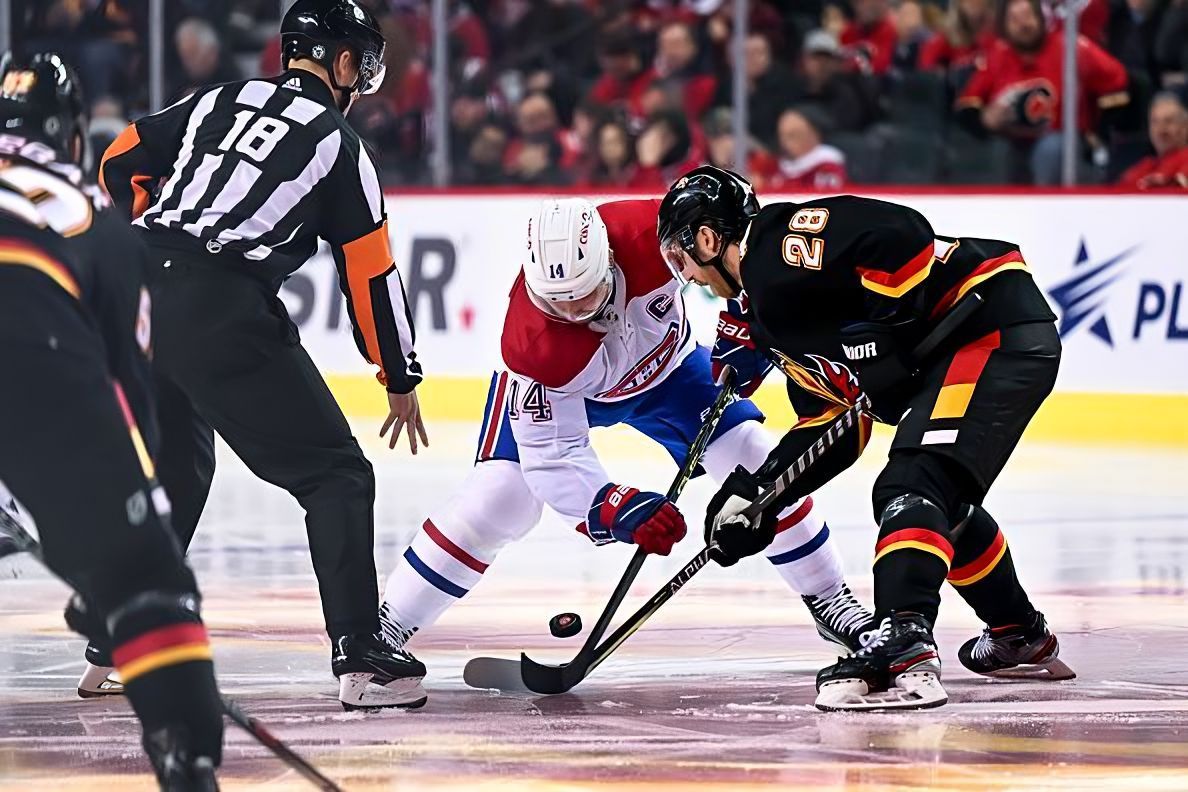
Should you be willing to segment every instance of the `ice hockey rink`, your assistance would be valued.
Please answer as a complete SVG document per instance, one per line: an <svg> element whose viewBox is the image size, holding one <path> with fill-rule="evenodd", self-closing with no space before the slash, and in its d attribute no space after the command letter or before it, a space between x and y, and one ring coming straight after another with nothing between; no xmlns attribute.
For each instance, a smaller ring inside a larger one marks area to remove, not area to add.
<svg viewBox="0 0 1188 792"><path fill-rule="evenodd" d="M347 790L736 789L771 783L790 789L1188 789L1188 617L1184 611L1188 540L1188 451L1025 442L987 502L1007 534L1023 581L1062 639L1062 655L1080 674L1073 682L1053 683L990 681L967 674L956 660L956 648L979 629L967 607L947 591L938 629L951 703L939 710L893 715L824 714L813 709L815 671L832 657L811 628L808 613L761 558L704 570L593 675L567 695L545 697L469 689L461 679L465 661L478 654L515 657L522 648L548 663L569 660L583 638L554 639L545 624L556 611L575 610L591 625L631 554L627 547L595 548L566 525L549 516L525 542L504 552L472 594L410 646L429 666L430 703L419 711L345 714L338 703L299 511L284 493L257 481L225 452L191 558L200 580L222 688ZM0 788L27 790L149 790L155 788L138 743L138 728L123 700L83 701L74 695L83 642L62 625L65 588L27 560L6 568L0 593ZM382 578L433 504L451 495L466 471L477 429L473 423L432 423L431 448L415 459L366 440L379 482L377 556ZM886 447L884 439L816 499L845 555L848 577L868 603L874 534L867 494ZM221 777L225 790L313 788L230 725ZM663 490L675 471L668 459L629 430L596 430L595 443L617 478ZM623 612L628 613L699 549L700 535L693 532L668 559L649 559ZM694 522L712 489L699 479L681 500ZM358 432L374 433L377 421L355 421Z"/></svg>

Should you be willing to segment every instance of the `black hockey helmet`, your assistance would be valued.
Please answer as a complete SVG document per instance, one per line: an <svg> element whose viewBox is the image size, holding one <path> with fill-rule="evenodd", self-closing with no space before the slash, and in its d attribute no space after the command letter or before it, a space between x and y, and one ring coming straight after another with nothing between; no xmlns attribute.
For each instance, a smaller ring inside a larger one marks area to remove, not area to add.
<svg viewBox="0 0 1188 792"><path fill-rule="evenodd" d="M675 182L662 200L658 214L658 237L665 260L677 279L684 281L681 272L684 266L683 251L701 266L714 266L728 283L737 291L741 289L722 265L722 255L727 244L741 240L751 219L760 210L757 198L750 182L735 172L709 165L692 169ZM696 231L703 226L711 228L722 237L722 248L713 259L706 261L698 259L695 252Z"/></svg>
<svg viewBox="0 0 1188 792"><path fill-rule="evenodd" d="M7 52L0 61L0 128L7 133L21 134L50 146L63 162L85 164L87 152L87 124L86 107L78 74L59 56L52 53L38 53L26 59L17 58Z"/></svg>
<svg viewBox="0 0 1188 792"><path fill-rule="evenodd" d="M284 16L281 27L282 55L282 68L287 69L294 58L309 58L327 70L332 86L345 94L339 108L345 112L356 95L376 93L382 85L386 71L385 60L386 45L376 17L356 0L296 0ZM350 49L359 63L359 75L353 86L338 86L332 64L343 47Z"/></svg>

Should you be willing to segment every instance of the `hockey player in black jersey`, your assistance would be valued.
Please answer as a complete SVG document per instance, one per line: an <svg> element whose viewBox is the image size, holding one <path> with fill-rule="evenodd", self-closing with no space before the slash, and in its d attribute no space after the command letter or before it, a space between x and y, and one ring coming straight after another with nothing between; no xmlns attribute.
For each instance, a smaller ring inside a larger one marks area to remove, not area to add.
<svg viewBox="0 0 1188 792"><path fill-rule="evenodd" d="M156 442L153 392L145 353L149 338L148 296L143 286L145 250L130 228L110 211L98 192L83 189L79 164L85 147L86 129L77 77L56 55L38 55L23 61L7 59L0 69L0 317L0 478L38 525L45 564L77 591L67 610L68 623L111 654L143 730L143 742L164 790L205 792L216 789L214 773L221 759L222 714L196 582L169 527L169 501L156 483L152 455ZM9 507L9 498L0 496L0 510Z"/></svg>
<svg viewBox="0 0 1188 792"><path fill-rule="evenodd" d="M411 317L392 255L382 193L374 162L344 116L358 95L378 91L384 75L385 43L374 16L355 0L296 0L282 20L283 75L203 88L164 111L135 122L108 149L100 172L104 185L150 245L154 307L154 368L158 376L162 426L161 479L175 505L174 529L187 547L204 508L214 470L213 436L216 431L257 476L290 492L306 511L306 527L341 699L345 707L419 706L426 700L420 685L425 666L379 638L378 593L373 551L375 478L336 400L304 348L278 294L281 282L315 253L319 237L330 244L359 351L379 369L376 399L388 398L389 414L380 434L391 430L391 446L406 427L413 453L426 438L415 388L421 380Z"/></svg>
<svg viewBox="0 0 1188 792"><path fill-rule="evenodd" d="M672 185L659 210L659 240L676 277L710 287L719 297L749 297L749 330L757 355L768 357L788 378L788 395L799 419L758 471L736 470L712 500L706 517L707 540L715 540L728 560L759 552L772 538L766 512L751 525L740 512L821 436L827 426L864 392L872 403L857 432L846 433L775 501L768 512L823 485L858 459L869 437L871 419L897 426L888 461L873 489L873 507L879 530L873 572L878 633L864 649L819 672L817 706L828 711L936 707L946 702L933 632L941 586L947 578L987 626L982 636L966 643L958 654L965 667L982 674L1069 678L1073 672L1057 658L1058 643L1020 585L1003 533L981 504L1031 418L1054 386L1061 347L1051 310L1031 278L1018 246L997 240L937 236L923 215L909 207L855 196L837 196L759 207L751 185L736 174L708 166L693 170ZM910 351L968 294L976 290L984 304L925 360L910 360Z"/></svg>

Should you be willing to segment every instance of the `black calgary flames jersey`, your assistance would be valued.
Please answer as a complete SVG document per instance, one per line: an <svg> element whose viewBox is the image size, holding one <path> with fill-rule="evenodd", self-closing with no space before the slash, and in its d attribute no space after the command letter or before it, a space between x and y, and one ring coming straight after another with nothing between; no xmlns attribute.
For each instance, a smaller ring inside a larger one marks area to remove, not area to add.
<svg viewBox="0 0 1188 792"><path fill-rule="evenodd" d="M25 309L46 312L79 311L102 339L108 369L122 391L150 449L155 448L155 414L152 376L147 356L150 340L150 301L143 282L148 265L144 244L124 221L112 213L99 189L83 185L77 167L56 161L53 151L41 143L12 135L0 135L0 274L0 301L18 301ZM45 339L23 324L22 314L0 309L0 343L45 343ZM88 355L90 349L62 351Z"/></svg>
<svg viewBox="0 0 1188 792"><path fill-rule="evenodd" d="M970 290L996 275L1027 270L1021 252L1014 243L985 239L938 237L923 214L904 205L847 195L826 197L800 204L782 203L765 206L753 220L740 246L742 283L750 301L753 337L789 379L789 398L800 419L797 429L826 423L854 402L859 392L856 379L846 365L840 338L841 327L858 322L877 322L897 325L897 335L914 345ZM1056 318L1035 289L1018 289L1020 299L983 309L1001 326Z"/></svg>

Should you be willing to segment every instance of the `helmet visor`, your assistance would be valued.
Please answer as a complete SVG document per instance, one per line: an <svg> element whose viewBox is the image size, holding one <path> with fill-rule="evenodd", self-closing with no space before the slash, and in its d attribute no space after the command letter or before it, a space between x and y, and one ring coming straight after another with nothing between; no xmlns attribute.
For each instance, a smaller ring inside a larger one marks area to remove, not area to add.
<svg viewBox="0 0 1188 792"><path fill-rule="evenodd" d="M672 237L661 244L661 252L665 262L673 276L682 286L690 283L689 279L685 277L684 272L687 266L692 262L691 258L679 241L677 237Z"/></svg>
<svg viewBox="0 0 1188 792"><path fill-rule="evenodd" d="M382 86L386 73L386 66L384 62L384 47L379 50L368 50L362 53L357 87L358 94L366 95L376 94Z"/></svg>
<svg viewBox="0 0 1188 792"><path fill-rule="evenodd" d="M584 324L594 320L602 313L610 302L614 292L612 271L609 267L605 276L588 294L575 298L552 298L537 294L530 288L526 289L530 299L535 306L547 315L555 319L569 323Z"/></svg>

